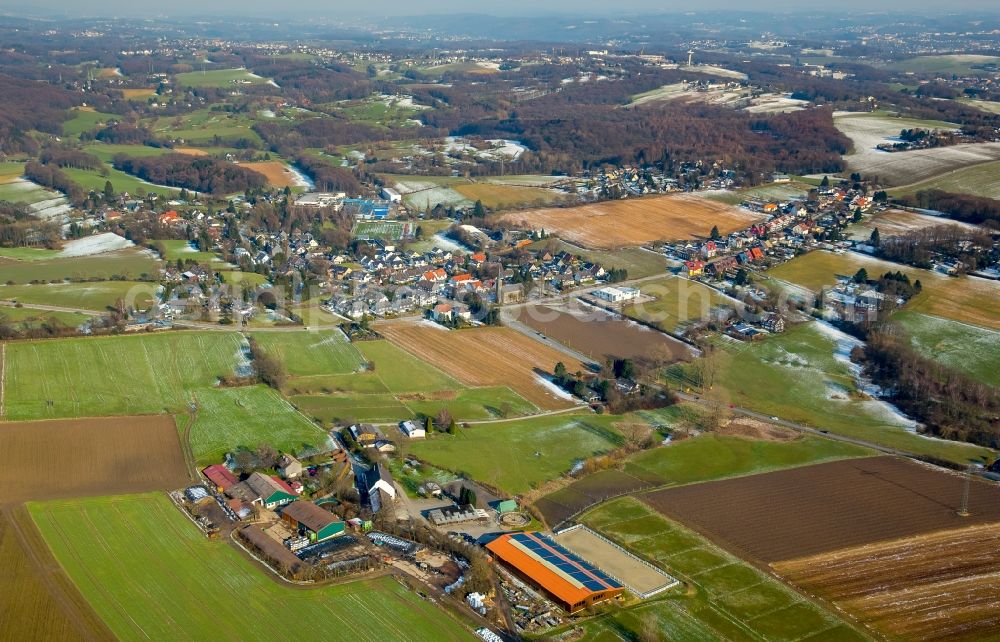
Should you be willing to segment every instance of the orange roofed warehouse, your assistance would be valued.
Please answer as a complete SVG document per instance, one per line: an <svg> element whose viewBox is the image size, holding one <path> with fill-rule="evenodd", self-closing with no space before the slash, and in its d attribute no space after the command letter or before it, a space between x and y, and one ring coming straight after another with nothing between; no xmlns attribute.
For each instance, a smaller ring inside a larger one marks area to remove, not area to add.
<svg viewBox="0 0 1000 642"><path fill-rule="evenodd" d="M624 589L623 585L539 532L504 534L485 546L499 560L515 571L517 575L543 590L557 604L570 613L577 611L621 594Z"/></svg>

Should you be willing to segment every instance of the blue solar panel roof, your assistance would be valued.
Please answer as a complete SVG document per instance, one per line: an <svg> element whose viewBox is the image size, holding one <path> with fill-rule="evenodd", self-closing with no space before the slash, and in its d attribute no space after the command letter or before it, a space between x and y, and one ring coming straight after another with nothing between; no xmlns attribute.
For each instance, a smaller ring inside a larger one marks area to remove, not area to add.
<svg viewBox="0 0 1000 642"><path fill-rule="evenodd" d="M610 588L621 588L621 584L583 559L568 550L548 537L539 533L519 533L512 535L512 539L521 544L545 561L580 583L590 591L600 591Z"/></svg>

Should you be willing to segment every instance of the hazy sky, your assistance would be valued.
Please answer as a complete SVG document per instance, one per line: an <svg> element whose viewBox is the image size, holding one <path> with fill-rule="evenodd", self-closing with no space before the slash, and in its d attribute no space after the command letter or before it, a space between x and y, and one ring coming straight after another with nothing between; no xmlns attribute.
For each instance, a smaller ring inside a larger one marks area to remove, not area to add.
<svg viewBox="0 0 1000 642"><path fill-rule="evenodd" d="M445 12L508 15L530 15L540 13L579 13L607 15L617 11L633 14L646 11L716 10L721 9L758 10L815 10L815 5L796 0L632 0L626 3L610 3L605 0L504 0L500 1L466 0L286 0L282 2L271 0L172 0L152 2L145 0L0 0L0 10L8 11L25 8L32 13L60 13L94 15L219 15L229 13L258 16L293 17L316 15L333 18L339 15L414 15ZM861 11L910 10L922 13L952 12L958 10L996 10L995 2L988 0L954 0L944 3L919 0L838 0L835 8ZM827 4L822 7L833 11L834 5Z"/></svg>

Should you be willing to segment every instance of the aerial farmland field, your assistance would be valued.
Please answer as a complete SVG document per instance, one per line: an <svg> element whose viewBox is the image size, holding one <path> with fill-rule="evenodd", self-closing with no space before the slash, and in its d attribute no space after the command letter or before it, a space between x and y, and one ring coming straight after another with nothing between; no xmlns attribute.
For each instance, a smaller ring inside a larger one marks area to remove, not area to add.
<svg viewBox="0 0 1000 642"><path fill-rule="evenodd" d="M877 228L882 237L905 234L930 227L948 225L957 226L971 231L978 227L946 218L917 212L893 209L879 212L857 224L852 225L849 229L851 238L862 241L868 241L873 230Z"/></svg>
<svg viewBox="0 0 1000 642"><path fill-rule="evenodd" d="M333 374L347 374L358 371L363 367L365 360L357 349L339 329L315 332L255 332L250 335L265 351L283 361L289 374L293 376L307 376Z"/></svg>
<svg viewBox="0 0 1000 642"><path fill-rule="evenodd" d="M583 523L686 583L688 587L684 593L667 592L664 597L635 608L620 611L585 624L591 640L614 639L623 632L637 635L644 621L655 622L655 630L671 640L862 640L866 638L831 613L783 585L777 580L720 549L701 536L651 510L633 498L622 498L601 505L582 516Z"/></svg>
<svg viewBox="0 0 1000 642"><path fill-rule="evenodd" d="M155 302L159 287L158 283L127 281L103 281L95 282L54 283L30 285L0 285L0 299L19 302L28 305L46 305L102 312L115 305L118 300L122 299L128 307L144 310Z"/></svg>
<svg viewBox="0 0 1000 642"><path fill-rule="evenodd" d="M563 362L570 373L585 370L585 365L548 346L535 341L509 328L480 328L452 331L424 323L388 322L377 325L377 330L395 344L419 358L439 368L469 386L509 386L528 401L543 409L551 410L571 407L574 403L566 395L556 392L540 373L551 373L557 362Z"/></svg>
<svg viewBox="0 0 1000 642"><path fill-rule="evenodd" d="M902 326L911 345L924 355L970 375L976 379L1000 387L1000 332L914 312L902 311L893 315L892 320Z"/></svg>
<svg viewBox="0 0 1000 642"><path fill-rule="evenodd" d="M1000 161L989 161L957 169L934 177L925 181L909 184L899 189L890 190L890 194L895 197L913 194L923 190L941 190L954 193L968 194L987 198L1000 199L1000 181L996 180L1000 167Z"/></svg>
<svg viewBox="0 0 1000 642"><path fill-rule="evenodd" d="M24 506L0 506L0 565L3 569L0 582L0 642L19 642L23 640L110 641L116 639L62 570L44 543Z"/></svg>
<svg viewBox="0 0 1000 642"><path fill-rule="evenodd" d="M955 124L938 121L928 121L897 117L891 114L871 113L843 113L835 114L834 124L852 140L855 148L845 158L850 170L860 172L868 176L877 176L882 184L900 186L928 180L958 169L1000 159L1000 143L976 143L955 145L939 148L887 152L876 149L878 143L888 142L905 128L944 129L956 129Z"/></svg>
<svg viewBox="0 0 1000 642"><path fill-rule="evenodd" d="M220 376L233 374L241 356L239 335L235 333L211 332L173 332L162 334L63 339L12 343L6 347L5 409L8 420L116 415L155 414L180 411L186 407L192 390L211 387Z"/></svg>
<svg viewBox="0 0 1000 642"><path fill-rule="evenodd" d="M285 585L237 552L228 542L207 540L163 494L138 495L29 504L30 513L61 566L118 638L247 640L277 635L306 638L328 635L359 639L369 637L391 641L474 640L473 634L443 612L388 576L315 589Z"/></svg>
<svg viewBox="0 0 1000 642"><path fill-rule="evenodd" d="M1000 603L995 599L1000 586L1000 560L995 553L1000 543L1000 531L995 523L960 528L839 550L832 552L780 562L772 565L779 574L790 582L837 605L879 633L900 639L985 639L1000 629Z"/></svg>
<svg viewBox="0 0 1000 642"><path fill-rule="evenodd" d="M564 305L531 305L520 308L516 311L516 320L599 363L616 358L627 358L642 361L653 359L663 362L672 362L689 358L690 352L686 345L667 335L605 311L574 300Z"/></svg>
<svg viewBox="0 0 1000 642"><path fill-rule="evenodd" d="M155 277L159 274L160 263L147 252L133 249L129 249L99 255L24 261L0 259L0 283L26 284L35 281L45 282L49 281L122 278L129 279L137 279L141 277Z"/></svg>
<svg viewBox="0 0 1000 642"><path fill-rule="evenodd" d="M267 80L247 70L248 69L227 69L195 71L177 74L175 80L179 87L219 87L223 88L241 84L264 84Z"/></svg>
<svg viewBox="0 0 1000 642"><path fill-rule="evenodd" d="M552 527L578 512L600 501L627 491L635 491L656 486L688 484L852 457L869 456L872 451L845 443L815 437L790 435L786 440L767 440L716 434L703 434L697 437L642 451L629 457L620 470L605 470L584 477L563 488L544 496L534 503Z"/></svg>
<svg viewBox="0 0 1000 642"><path fill-rule="evenodd" d="M836 461L720 481L671 488L642 495L643 501L671 518L680 521L743 556L768 563L835 551L843 548L970 525L1000 521L1000 486L975 479L971 482L968 517L959 516L964 484L963 475L903 458L873 457Z"/></svg>
<svg viewBox="0 0 1000 642"><path fill-rule="evenodd" d="M208 388L191 392L191 398L198 407L197 416L187 436L196 461L200 466L220 462L225 453L240 447L253 449L264 442L279 450L296 454L307 452L329 442L326 433L297 411L276 391L261 385L236 388ZM189 418L180 415L177 420L178 427L183 431Z"/></svg>
<svg viewBox="0 0 1000 642"><path fill-rule="evenodd" d="M618 417L568 413L556 415L512 420L459 428L457 435L437 434L426 440L409 443L409 453L438 467L465 474L512 494L518 494L568 472L576 461L610 450L619 445L620 437L613 427ZM474 453L488 453L490 456L475 456Z"/></svg>
<svg viewBox="0 0 1000 642"><path fill-rule="evenodd" d="M723 235L747 227L760 218L755 213L690 194L675 194L604 202L574 207L528 210L503 214L504 220L529 229L545 231L585 247L609 249L642 245L656 241L706 238L715 225Z"/></svg>
<svg viewBox="0 0 1000 642"><path fill-rule="evenodd" d="M6 463L0 470L0 497L7 502L170 489L183 485L189 479L176 429L171 416L156 416L110 417L24 422L0 422L0 452L4 453ZM37 467L31 462L38 452L44 452L47 465L60 474L36 476Z"/></svg>

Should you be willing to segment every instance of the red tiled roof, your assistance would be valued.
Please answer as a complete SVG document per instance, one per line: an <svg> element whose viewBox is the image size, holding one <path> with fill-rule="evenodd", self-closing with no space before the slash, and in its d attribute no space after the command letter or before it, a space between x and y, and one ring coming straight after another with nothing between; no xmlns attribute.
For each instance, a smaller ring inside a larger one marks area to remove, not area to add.
<svg viewBox="0 0 1000 642"><path fill-rule="evenodd" d="M215 464L207 467L202 471L205 477L215 485L224 491L238 482L237 477L223 465L219 464Z"/></svg>

